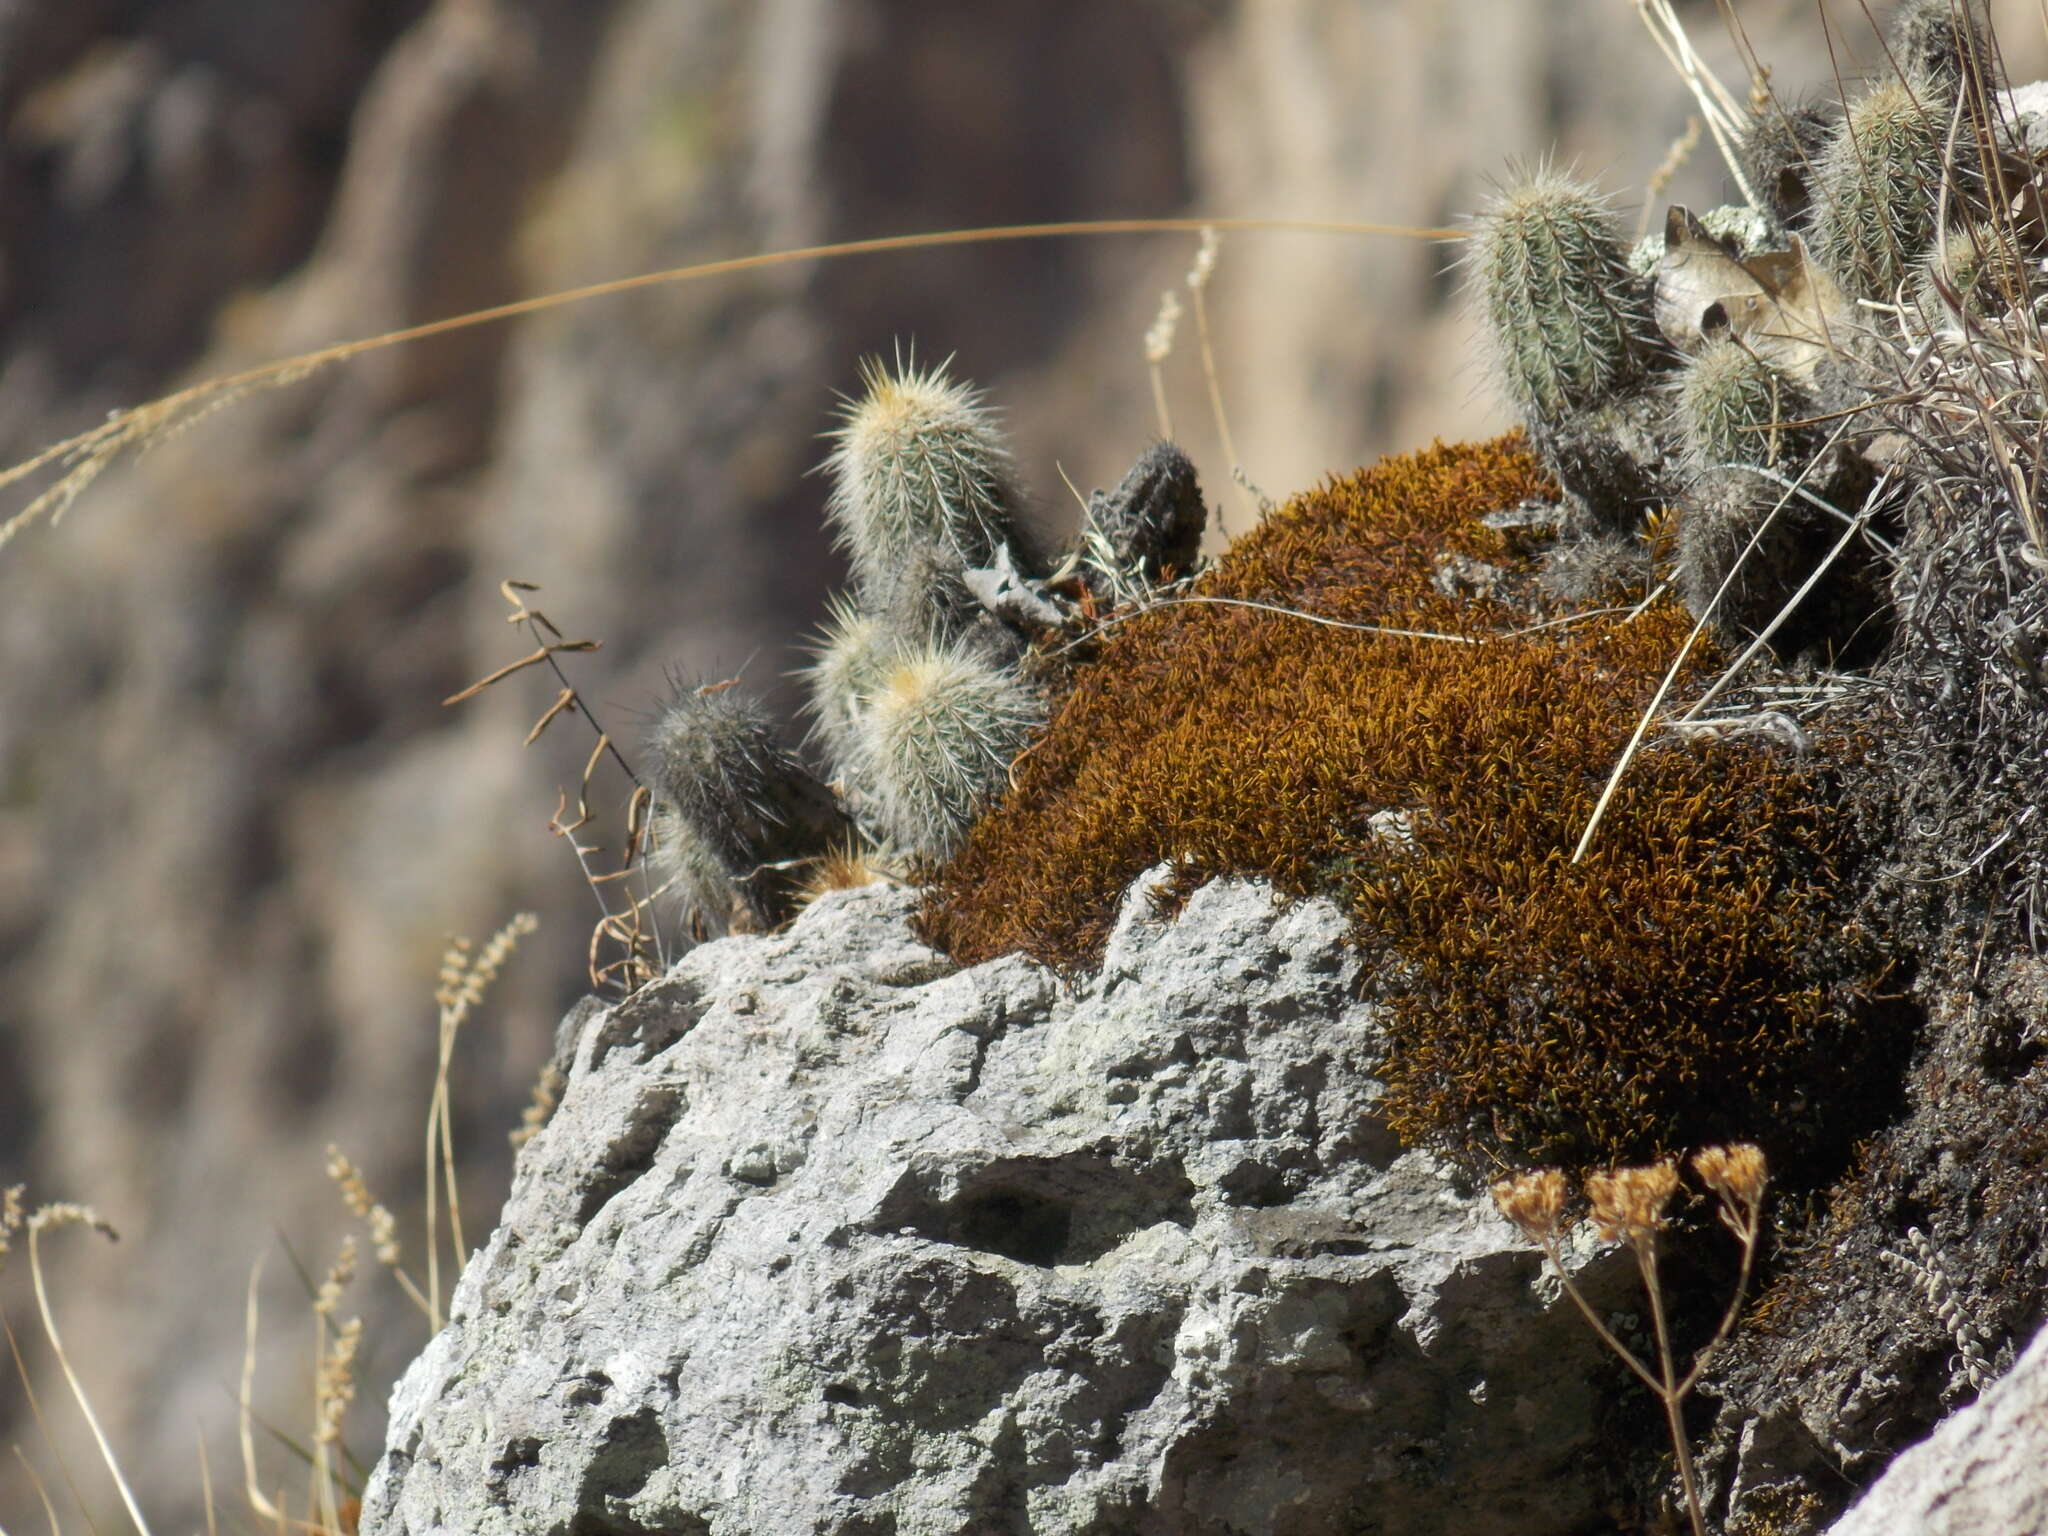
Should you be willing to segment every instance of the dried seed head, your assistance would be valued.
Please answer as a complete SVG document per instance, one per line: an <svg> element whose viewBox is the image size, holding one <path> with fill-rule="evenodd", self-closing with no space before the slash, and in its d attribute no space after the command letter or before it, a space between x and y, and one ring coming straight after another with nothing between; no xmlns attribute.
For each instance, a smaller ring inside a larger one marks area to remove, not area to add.
<svg viewBox="0 0 2048 1536"><path fill-rule="evenodd" d="M1761 1149L1753 1144L1741 1143L1728 1146L1710 1147L1695 1155L1692 1160L1693 1170L1718 1196L1740 1207L1753 1207L1761 1201L1767 1178L1766 1159Z"/></svg>
<svg viewBox="0 0 2048 1536"><path fill-rule="evenodd" d="M1162 292L1160 309L1153 325L1144 335L1144 351L1148 363L1156 364L1163 363L1171 353L1182 308L1177 295L1172 289Z"/></svg>
<svg viewBox="0 0 2048 1536"><path fill-rule="evenodd" d="M1533 1241L1543 1242L1554 1233L1566 1199L1566 1182L1562 1171L1547 1169L1496 1182L1491 1188L1492 1197L1501 1214Z"/></svg>
<svg viewBox="0 0 2048 1536"><path fill-rule="evenodd" d="M1668 1160L1650 1166L1620 1169L1589 1175L1584 1185L1601 1238L1611 1241L1632 1240L1659 1231L1664 1224L1664 1213L1680 1182L1675 1164Z"/></svg>

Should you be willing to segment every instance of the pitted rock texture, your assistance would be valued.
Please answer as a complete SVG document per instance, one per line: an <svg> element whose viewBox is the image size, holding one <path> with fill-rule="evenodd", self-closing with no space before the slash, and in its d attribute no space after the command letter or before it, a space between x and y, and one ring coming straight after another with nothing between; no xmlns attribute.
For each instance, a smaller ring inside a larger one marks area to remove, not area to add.
<svg viewBox="0 0 2048 1536"><path fill-rule="evenodd" d="M1591 1461L1599 1348L1524 1241L1426 1155L1400 1151L1375 1114L1378 1036L1334 907L1279 903L1264 886L1218 882L1161 919L1142 881L1126 905L1101 974L1075 994L1017 955L960 972L913 937L913 895L876 886L826 897L784 934L708 943L628 1003L571 1015L569 1084L552 1122L524 1151L500 1226L463 1275L449 1324L400 1382L360 1528L371 1536L532 1532L1512 1532L1519 1536L1584 1529L1601 1504ZM1598 1264L1588 1283L1620 1297L1620 1271Z"/></svg>

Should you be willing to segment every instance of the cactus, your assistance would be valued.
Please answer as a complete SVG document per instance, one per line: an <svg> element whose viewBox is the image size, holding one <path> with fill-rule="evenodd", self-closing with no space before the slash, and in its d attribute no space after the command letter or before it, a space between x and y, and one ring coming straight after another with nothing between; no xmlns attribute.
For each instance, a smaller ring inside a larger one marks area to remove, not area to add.
<svg viewBox="0 0 2048 1536"><path fill-rule="evenodd" d="M1813 182L1825 149L1835 129L1838 113L1829 106L1809 104L1783 109L1770 105L1753 119L1738 146L1738 154L1757 192L1769 202L1772 213L1787 228L1802 220L1810 207Z"/></svg>
<svg viewBox="0 0 2048 1536"><path fill-rule="evenodd" d="M1006 785L1010 765L1044 715L1039 697L1015 671L997 664L963 644L928 643L899 648L861 717L859 778L872 799L871 818L880 837L901 851L934 861L949 857L979 814Z"/></svg>
<svg viewBox="0 0 2048 1536"><path fill-rule="evenodd" d="M1724 331L1683 364L1673 387L1673 404L1685 466L1695 474L1726 464L1754 465L1771 468L1802 463L1815 447L1812 429L1789 424L1812 413L1803 393L1744 342Z"/></svg>
<svg viewBox="0 0 2048 1536"><path fill-rule="evenodd" d="M1908 79L1929 81L1944 101L1952 101L1968 79L1981 68L1988 56L1987 39L1980 13L1972 0L1905 0L1894 13L1888 32L1889 49L1898 70Z"/></svg>
<svg viewBox="0 0 2048 1536"><path fill-rule="evenodd" d="M1819 545L1810 509L1775 482L1742 469L1712 471L1698 478L1678 518L1678 549L1674 575L1678 595L1695 618L1706 616L1712 603L1711 623L1725 641L1740 644L1769 624L1802 582L1824 545Z"/></svg>
<svg viewBox="0 0 2048 1536"><path fill-rule="evenodd" d="M1958 311L1980 317L2003 313L2025 299L2028 289L2028 265L2010 241L1988 220L1948 231L1945 240L1922 260L1917 271L1915 298L1924 322L1930 326L1943 323Z"/></svg>
<svg viewBox="0 0 2048 1536"><path fill-rule="evenodd" d="M1812 230L1813 253L1853 297L1890 300L1933 235L1944 176L1946 114L1930 81L1895 78L1879 82L1850 106L1839 130L1823 152L1816 177Z"/></svg>
<svg viewBox="0 0 2048 1536"><path fill-rule="evenodd" d="M830 777L850 786L858 772L861 721L868 701L886 673L892 648L885 623L841 598L831 602L824 631L811 651L813 661L799 672L807 687L807 709L813 720L811 739L819 745Z"/></svg>
<svg viewBox="0 0 2048 1536"><path fill-rule="evenodd" d="M921 551L936 564L965 568L988 565L998 545L1012 537L1019 501L1006 446L977 390L950 378L945 363L921 371L913 360L890 367L872 358L862 366L863 396L846 404L826 466L834 481L827 514L849 559L854 586L864 607L876 613L903 562Z"/></svg>
<svg viewBox="0 0 2048 1536"><path fill-rule="evenodd" d="M1179 575L1191 572L1197 560L1208 514L1193 464L1175 444L1161 440L1146 450L1112 493L1095 492L1090 498L1081 529L1082 549L1090 562L1107 562L1104 574L1113 588L1132 579L1148 584L1161 581L1169 570Z"/></svg>
<svg viewBox="0 0 2048 1536"><path fill-rule="evenodd" d="M712 937L739 925L769 927L789 917L806 862L822 856L848 836L849 824L828 790L782 746L770 715L756 698L729 683L680 688L658 719L649 742L656 765L656 863L673 885L686 927Z"/></svg>
<svg viewBox="0 0 2048 1536"><path fill-rule="evenodd" d="M1553 422L1612 398L1643 372L1648 323L1606 200L1594 188L1545 165L1489 201L1475 218L1472 266L1481 294L1496 365L1510 397L1533 425Z"/></svg>
<svg viewBox="0 0 2048 1536"><path fill-rule="evenodd" d="M905 640L952 639L981 620L984 611L963 581L965 567L955 550L931 544L914 544L900 551L889 563L857 586L859 609L876 620L889 633Z"/></svg>

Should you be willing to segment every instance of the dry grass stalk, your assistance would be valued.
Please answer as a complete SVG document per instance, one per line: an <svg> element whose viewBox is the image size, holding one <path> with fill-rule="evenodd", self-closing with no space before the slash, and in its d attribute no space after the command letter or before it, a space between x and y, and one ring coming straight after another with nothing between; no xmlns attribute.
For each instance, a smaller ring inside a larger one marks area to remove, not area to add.
<svg viewBox="0 0 2048 1536"><path fill-rule="evenodd" d="M54 1506L42 1479L18 1443L12 1448L42 1505L52 1536L59 1536L60 1528Z"/></svg>
<svg viewBox="0 0 2048 1536"><path fill-rule="evenodd" d="M276 1503L267 1498L257 1483L253 1436L253 1401L259 1316L258 1285L263 1265L260 1257L252 1266L245 1299L245 1344L238 1396L238 1431L244 1474L244 1494L251 1508L260 1518L274 1519L283 1525L282 1494Z"/></svg>
<svg viewBox="0 0 2048 1536"><path fill-rule="evenodd" d="M58 480L0 526L0 550L38 521L58 519L108 467L130 451L139 452L182 433L211 414L250 395L289 386L331 366L377 350L611 295L783 265L925 248L1048 239L1155 233L1199 232L1207 229L1397 237L1434 240L1463 238L1460 231L1354 221L1168 218L1063 222L999 226L884 237L783 250L644 273L495 306L336 345L203 382L111 416L99 426L52 445L0 472L0 489L54 466L62 471Z"/></svg>
<svg viewBox="0 0 2048 1536"><path fill-rule="evenodd" d="M1712 1355L1734 1330L1746 1295L1758 1244L1767 1170L1763 1152L1751 1143L1705 1149L1691 1160L1695 1173L1716 1197L1718 1217L1742 1246L1738 1284L1714 1334L1695 1354L1689 1369L1681 1376L1674 1360L1659 1273L1658 1234L1666 1227L1669 1204L1680 1188L1678 1167L1671 1161L1593 1173L1584 1182L1597 1231L1603 1240L1628 1243L1634 1254L1650 1306L1657 1356L1655 1369L1615 1336L1582 1294L1564 1263L1561 1251L1561 1221L1566 1201L1566 1179L1560 1170L1548 1169L1497 1182L1490 1191L1500 1212L1543 1250L1575 1305L1600 1339L1660 1401L1664 1409L1693 1536L1706 1536L1707 1529L1682 1416L1683 1401L1699 1380Z"/></svg>
<svg viewBox="0 0 2048 1536"><path fill-rule="evenodd" d="M1835 446L1849 426L1846 421L1838 425L1823 451L1813 457L1798 479L1788 483L1785 491L1758 526L1703 609L1671 663L1631 737L1621 753L1586 824L1571 860L1575 864L1584 860L1596 832L1628 768L1656 720L1695 645L1711 623L1716 610L1781 513L1802 489L1804 480ZM1765 628L1764 637L1768 639L1797 607L1867 521L1867 514L1848 519L1850 526L1833 550ZM1737 666L1729 669L1708 692L1709 699L1763 646L1761 640L1746 651Z"/></svg>
<svg viewBox="0 0 2048 1536"><path fill-rule="evenodd" d="M518 913L472 957L470 940L454 938L444 954L435 1000L439 1011L437 1066L426 1131L426 1210L428 1269L427 1297L430 1326L438 1331L441 1322L437 1234L438 1187L444 1187L448 1204L451 1246L458 1268L468 1260L468 1250L462 1230L449 1098L449 1074L455 1037L523 936L536 930L539 920L531 913Z"/></svg>
<svg viewBox="0 0 2048 1536"><path fill-rule="evenodd" d="M4 1313L0 1313L0 1333L4 1333L14 1367L39 1435L46 1446L54 1447L54 1441L21 1353L19 1341ZM57 1466L74 1503L82 1508L86 1505L68 1464L59 1455ZM35 1477L33 1469L18 1443L14 1448L16 1455ZM36 1478L38 1489L42 1486L40 1478Z"/></svg>
<svg viewBox="0 0 2048 1536"><path fill-rule="evenodd" d="M1192 299L1203 367L1213 414L1226 460L1230 464L1232 477L1246 496L1256 514L1262 509L1264 498L1250 482L1235 449L1224 408L1205 302L1205 292L1212 278L1220 248L1220 237L1217 224L1205 224L1201 230L1201 242L1186 281ZM1224 529L1220 505L1217 514L1218 528Z"/></svg>
<svg viewBox="0 0 2048 1536"><path fill-rule="evenodd" d="M1669 0L1634 0L1636 10L1656 45L1696 98L1703 118L1744 201L1758 210L1765 206L1750 185L1735 146L1746 128L1747 116L1741 103L1731 94L1699 56Z"/></svg>
<svg viewBox="0 0 2048 1536"><path fill-rule="evenodd" d="M88 1207L69 1203L50 1203L31 1212L21 1222L28 1234L29 1268L40 1319L50 1346L136 1531L142 1536L149 1536L149 1528L67 1352L49 1302L39 1246L42 1233L74 1226L87 1226L112 1240L119 1240L116 1231Z"/></svg>
<svg viewBox="0 0 2048 1536"><path fill-rule="evenodd" d="M217 1536L217 1525L215 1500L210 1467L210 1457L203 1428L195 1427L197 1458L201 1478L203 1507L207 1536Z"/></svg>

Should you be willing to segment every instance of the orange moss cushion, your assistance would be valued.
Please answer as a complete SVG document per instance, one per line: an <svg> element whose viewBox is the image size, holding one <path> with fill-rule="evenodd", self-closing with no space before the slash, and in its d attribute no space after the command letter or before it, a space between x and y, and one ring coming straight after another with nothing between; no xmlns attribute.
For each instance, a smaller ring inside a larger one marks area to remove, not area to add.
<svg viewBox="0 0 2048 1536"><path fill-rule="evenodd" d="M1630 1158L1739 1134L1778 1152L1852 1135L1883 1043L1867 1017L1883 969L1872 941L1835 917L1849 832L1830 804L1834 759L1800 762L1750 743L1662 744L1637 756L1582 864L1570 856L1610 770L1690 625L1670 599L1531 628L1532 568L1476 519L1550 489L1519 437L1399 456L1299 496L1238 542L1198 586L1199 596L1272 604L1347 621L1466 637L1480 644L1340 630L1257 609L1204 603L1163 606L1113 628L1013 777L1014 787L934 884L923 917L930 938L970 964L1018 948L1069 971L1096 963L1123 888L1150 865L1175 860L1181 892L1221 873L1259 874L1288 894L1328 893L1348 906L1386 1008L1388 1113L1405 1140L1523 1161ZM1503 566L1505 599L1447 597L1431 580L1446 551ZM1413 846L1373 834L1374 814L1408 812Z"/></svg>

